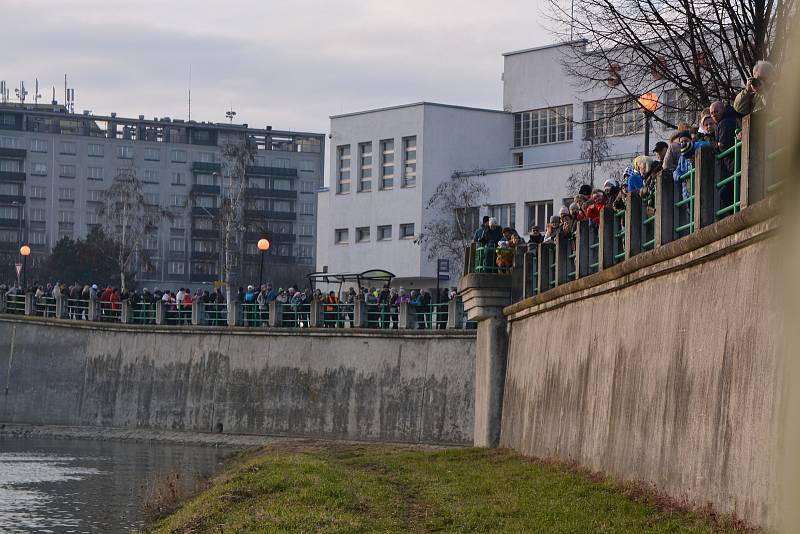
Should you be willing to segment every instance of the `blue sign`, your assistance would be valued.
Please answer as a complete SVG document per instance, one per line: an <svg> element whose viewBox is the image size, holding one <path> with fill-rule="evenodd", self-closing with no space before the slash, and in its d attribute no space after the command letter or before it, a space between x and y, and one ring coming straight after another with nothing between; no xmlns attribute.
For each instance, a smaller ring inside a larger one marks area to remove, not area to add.
<svg viewBox="0 0 800 534"><path fill-rule="evenodd" d="M437 262L437 272L440 273L449 273L449 259L438 259Z"/></svg>
<svg viewBox="0 0 800 534"><path fill-rule="evenodd" d="M446 281L450 280L450 278L449 274L439 274L438 276L438 280L442 281Z"/></svg>

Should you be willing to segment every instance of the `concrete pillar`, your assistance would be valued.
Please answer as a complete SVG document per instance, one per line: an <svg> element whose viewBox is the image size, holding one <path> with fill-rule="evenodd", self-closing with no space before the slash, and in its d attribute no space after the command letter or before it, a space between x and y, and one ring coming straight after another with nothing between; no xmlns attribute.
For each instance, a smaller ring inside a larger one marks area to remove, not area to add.
<svg viewBox="0 0 800 534"><path fill-rule="evenodd" d="M537 256L538 262L538 293L540 294L549 290L550 289L551 275L550 266L553 256L555 253L555 246L551 243L544 244L539 244Z"/></svg>
<svg viewBox="0 0 800 534"><path fill-rule="evenodd" d="M98 316L97 299L95 295L90 294L87 317L88 321L92 322L98 320Z"/></svg>
<svg viewBox="0 0 800 534"><path fill-rule="evenodd" d="M25 293L25 315L30 316L35 315L35 298L33 293Z"/></svg>
<svg viewBox="0 0 800 534"><path fill-rule="evenodd" d="M162 325L166 324L165 310L164 308L163 301L159 299L155 302L155 325Z"/></svg>
<svg viewBox="0 0 800 534"><path fill-rule="evenodd" d="M463 299L465 309L469 319L478 321L478 327L476 349L476 364L474 416L474 445L480 447L496 447L499 442L501 428L503 395L506 377L507 347L506 319L502 312L503 307L511 303L511 278L489 274L468 274L459 281L459 293Z"/></svg>
<svg viewBox="0 0 800 534"><path fill-rule="evenodd" d="M236 326L240 325L241 321L241 307L239 302L231 300L228 306L227 313L227 320L228 326Z"/></svg>
<svg viewBox="0 0 800 534"><path fill-rule="evenodd" d="M120 322L124 324L129 324L133 322L133 307L130 303L130 301L126 299L121 302L121 309Z"/></svg>
<svg viewBox="0 0 800 534"><path fill-rule="evenodd" d="M656 241L655 246L658 247L668 243L674 240L674 235L675 209L674 205L675 199L675 183L672 176L667 173L661 172L656 178L656 203L657 201L655 226L656 230Z"/></svg>
<svg viewBox="0 0 800 534"><path fill-rule="evenodd" d="M626 203L626 213L625 218L626 222L625 231L625 259L629 259L641 252L642 234L642 199L638 192L631 192Z"/></svg>
<svg viewBox="0 0 800 534"><path fill-rule="evenodd" d="M67 298L62 295L58 295L60 296L55 297L56 304L55 311L55 318L61 319L66 316L66 310Z"/></svg>
<svg viewBox="0 0 800 534"><path fill-rule="evenodd" d="M583 220L577 222L575 238L576 254L575 258L576 266L576 278L586 277L590 271L589 267L591 263L590 257L589 236L590 229L588 220Z"/></svg>
<svg viewBox="0 0 800 534"><path fill-rule="evenodd" d="M322 312L321 306L319 300L313 299L309 305L309 327L316 328L320 328L324 327L324 322L323 324L324 317L321 312Z"/></svg>
<svg viewBox="0 0 800 534"><path fill-rule="evenodd" d="M565 238L559 234L556 239L555 255L556 257L556 285L561 285L569 281L568 279L569 261L568 256L570 252L570 248L571 244L567 238Z"/></svg>
<svg viewBox="0 0 800 534"><path fill-rule="evenodd" d="M703 146L698 149L695 158L695 184L694 219L695 229L699 229L709 225L715 221L718 202L717 197L716 183L719 177L719 166L716 160L713 147L709 146Z"/></svg>
<svg viewBox="0 0 800 534"><path fill-rule="evenodd" d="M514 253L513 268L511 273L512 279L512 297L515 302L521 300L526 297L524 291L525 289L524 281L525 275L525 258L527 251L526 246L516 247Z"/></svg>
<svg viewBox="0 0 800 534"><path fill-rule="evenodd" d="M274 300L269 303L269 327L277 327L282 326L282 307L278 301Z"/></svg>
<svg viewBox="0 0 800 534"><path fill-rule="evenodd" d="M417 325L416 316L417 318L416 307L412 306L407 302L401 302L399 306L399 329L415 329Z"/></svg>
<svg viewBox="0 0 800 534"><path fill-rule="evenodd" d="M0 292L0 313L6 313L7 309L7 305L6 292L4 292L6 291Z"/></svg>
<svg viewBox="0 0 800 534"><path fill-rule="evenodd" d="M767 118L765 113L752 113L742 118L742 131L741 164L740 203L741 210L765 198L766 194L765 178L766 164L766 142Z"/></svg>
<svg viewBox="0 0 800 534"><path fill-rule="evenodd" d="M612 266L614 262L614 211L609 208L601 210L598 236L599 238L599 264L598 269L602 270Z"/></svg>
<svg viewBox="0 0 800 534"><path fill-rule="evenodd" d="M354 328L365 328L367 323L367 310L365 301L357 300L354 304Z"/></svg>
<svg viewBox="0 0 800 534"><path fill-rule="evenodd" d="M448 303L448 314L447 329L459 329L463 328L463 305L460 298L453 298Z"/></svg>
<svg viewBox="0 0 800 534"><path fill-rule="evenodd" d="M193 301L191 307L191 323L194 327L202 324L202 318L204 311L204 303L197 301Z"/></svg>

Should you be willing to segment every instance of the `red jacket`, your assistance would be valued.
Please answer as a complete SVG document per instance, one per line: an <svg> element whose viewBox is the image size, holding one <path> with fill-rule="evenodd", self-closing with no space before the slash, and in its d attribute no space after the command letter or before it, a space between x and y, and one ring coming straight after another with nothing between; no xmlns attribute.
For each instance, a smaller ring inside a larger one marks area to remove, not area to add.
<svg viewBox="0 0 800 534"><path fill-rule="evenodd" d="M599 224L599 221L602 211L605 207L605 203L596 202L592 204L586 208L586 214L589 218L594 224Z"/></svg>
<svg viewBox="0 0 800 534"><path fill-rule="evenodd" d="M112 303L112 309L117 310L121 309L120 308L120 297L118 293L112 291L110 295L108 300Z"/></svg>

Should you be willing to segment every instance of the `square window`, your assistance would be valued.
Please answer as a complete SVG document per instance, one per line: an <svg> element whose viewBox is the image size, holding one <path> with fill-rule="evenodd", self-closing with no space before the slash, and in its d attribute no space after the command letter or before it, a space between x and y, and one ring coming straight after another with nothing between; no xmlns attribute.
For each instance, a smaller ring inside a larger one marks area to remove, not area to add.
<svg viewBox="0 0 800 534"><path fill-rule="evenodd" d="M415 226L412 222L407 224L400 224L400 239L410 239L414 238L414 234Z"/></svg>
<svg viewBox="0 0 800 534"><path fill-rule="evenodd" d="M144 159L150 161L160 161L160 150L157 148L145 148L144 155Z"/></svg>
<svg viewBox="0 0 800 534"><path fill-rule="evenodd" d="M392 225L385 225L383 226L377 226L377 239L380 241L386 241L392 239Z"/></svg>
<svg viewBox="0 0 800 534"><path fill-rule="evenodd" d="M370 239L370 227L357 227L356 230L356 242L359 243L368 242Z"/></svg>
<svg viewBox="0 0 800 534"><path fill-rule="evenodd" d="M60 153L66 155L75 155L77 152L77 147L75 142L62 142L61 144Z"/></svg>
<svg viewBox="0 0 800 534"><path fill-rule="evenodd" d="M104 157L104 145L100 144L89 144L87 150L88 156L93 157Z"/></svg>
<svg viewBox="0 0 800 534"><path fill-rule="evenodd" d="M349 234L348 229L335 229L335 244L344 244L348 242L349 238Z"/></svg>
<svg viewBox="0 0 800 534"><path fill-rule="evenodd" d="M48 141L40 139L31 139L31 151L33 152L44 153L48 152Z"/></svg>
<svg viewBox="0 0 800 534"><path fill-rule="evenodd" d="M171 153L171 161L177 163L187 163L187 154L186 150L177 149L173 149Z"/></svg>

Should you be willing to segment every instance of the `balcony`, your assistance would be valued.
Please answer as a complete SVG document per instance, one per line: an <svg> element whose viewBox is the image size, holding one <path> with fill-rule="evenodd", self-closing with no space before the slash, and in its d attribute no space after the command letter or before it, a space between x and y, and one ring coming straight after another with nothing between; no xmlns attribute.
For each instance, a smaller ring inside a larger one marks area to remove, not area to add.
<svg viewBox="0 0 800 534"><path fill-rule="evenodd" d="M219 260L219 252L204 252L192 251L191 256L191 260Z"/></svg>
<svg viewBox="0 0 800 534"><path fill-rule="evenodd" d="M198 283L208 283L217 281L219 277L214 274L210 274L192 273L190 276L190 281Z"/></svg>
<svg viewBox="0 0 800 534"><path fill-rule="evenodd" d="M0 195L0 204L25 204L26 200L26 196L16 195Z"/></svg>
<svg viewBox="0 0 800 534"><path fill-rule="evenodd" d="M291 220L293 221L297 219L297 213L293 212L264 211L263 215L266 219L279 220Z"/></svg>
<svg viewBox="0 0 800 534"><path fill-rule="evenodd" d="M26 181L26 173L22 172L0 171L0 181L15 181L22 182Z"/></svg>
<svg viewBox="0 0 800 534"><path fill-rule="evenodd" d="M211 185L193 184L190 189L190 193L197 194L210 194L219 195L220 191L220 187L217 185Z"/></svg>
<svg viewBox="0 0 800 534"><path fill-rule="evenodd" d="M17 229L21 227L24 227L25 223L25 219L11 218L0 218L0 228L10 228Z"/></svg>
<svg viewBox="0 0 800 534"><path fill-rule="evenodd" d="M26 158L27 153L27 149L5 148L0 148L0 158L9 159L17 159L22 160Z"/></svg>
<svg viewBox="0 0 800 534"><path fill-rule="evenodd" d="M256 176L269 176L282 177L297 178L297 168L286 168L263 166L246 166L246 174Z"/></svg>
<svg viewBox="0 0 800 534"><path fill-rule="evenodd" d="M297 199L298 194L296 190L281 190L266 188L246 188L245 193L248 197L265 198Z"/></svg>
<svg viewBox="0 0 800 534"><path fill-rule="evenodd" d="M191 229L191 236L194 238L220 238L220 229Z"/></svg>
<svg viewBox="0 0 800 534"><path fill-rule="evenodd" d="M198 206L194 206L191 213L196 216L213 217L217 217L219 214L219 208L209 208Z"/></svg>
<svg viewBox="0 0 800 534"><path fill-rule="evenodd" d="M195 172L212 173L217 172L217 173L221 172L221 163L198 162L196 161L192 163L192 171Z"/></svg>
<svg viewBox="0 0 800 534"><path fill-rule="evenodd" d="M275 233L268 233L266 237L275 243L295 243L297 238L295 234Z"/></svg>

